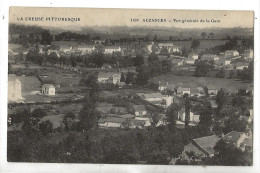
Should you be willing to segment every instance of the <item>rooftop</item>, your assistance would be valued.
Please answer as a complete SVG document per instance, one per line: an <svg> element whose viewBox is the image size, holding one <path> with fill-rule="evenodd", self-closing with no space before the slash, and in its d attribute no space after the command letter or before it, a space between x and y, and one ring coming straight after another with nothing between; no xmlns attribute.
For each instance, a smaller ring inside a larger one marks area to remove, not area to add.
<svg viewBox="0 0 260 173"><path fill-rule="evenodd" d="M241 137L244 133L244 132L231 131L231 132L227 134L223 137L221 138L225 141L234 142L237 142Z"/></svg>
<svg viewBox="0 0 260 173"><path fill-rule="evenodd" d="M133 105L134 110L139 112L140 111L146 111L146 109L144 105Z"/></svg>
<svg viewBox="0 0 260 173"><path fill-rule="evenodd" d="M45 84L41 87L44 88L51 88L51 87L55 88L56 87L52 84Z"/></svg>
<svg viewBox="0 0 260 173"><path fill-rule="evenodd" d="M208 136L195 139L192 140L197 144L205 151L210 154L214 154L214 148L213 148L218 141L219 141L219 137L215 135L211 135L213 136Z"/></svg>

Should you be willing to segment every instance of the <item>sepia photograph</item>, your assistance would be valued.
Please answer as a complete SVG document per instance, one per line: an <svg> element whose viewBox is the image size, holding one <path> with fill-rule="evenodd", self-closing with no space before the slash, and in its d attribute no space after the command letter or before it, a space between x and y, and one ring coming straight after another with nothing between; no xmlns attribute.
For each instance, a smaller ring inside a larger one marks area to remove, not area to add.
<svg viewBox="0 0 260 173"><path fill-rule="evenodd" d="M254 156L254 16L254 11L224 10L192 10L136 9L80 8L45 7L14 7L9 7L8 38L8 91L6 121L7 125L7 163L73 163L151 165L162 165L235 166L253 166Z"/></svg>

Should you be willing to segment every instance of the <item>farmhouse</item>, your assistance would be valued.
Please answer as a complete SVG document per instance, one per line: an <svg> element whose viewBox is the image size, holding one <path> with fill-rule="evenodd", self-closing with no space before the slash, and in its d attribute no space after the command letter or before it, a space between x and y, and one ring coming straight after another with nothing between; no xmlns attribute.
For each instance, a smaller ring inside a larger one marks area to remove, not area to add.
<svg viewBox="0 0 260 173"><path fill-rule="evenodd" d="M197 54L193 52L188 55L188 59L194 59L194 60L198 59L198 54Z"/></svg>
<svg viewBox="0 0 260 173"><path fill-rule="evenodd" d="M9 77L8 79L8 101L18 101L23 99L22 96L22 94L21 83L19 79L11 80Z"/></svg>
<svg viewBox="0 0 260 173"><path fill-rule="evenodd" d="M225 56L226 58L239 56L239 52L235 50L228 50L226 51L225 52Z"/></svg>
<svg viewBox="0 0 260 173"><path fill-rule="evenodd" d="M49 95L55 95L55 86L51 84L44 84L42 87L42 94Z"/></svg>
<svg viewBox="0 0 260 173"><path fill-rule="evenodd" d="M105 72L107 73L103 72L100 72L98 76L98 82L101 83L111 83L116 84L120 82L121 74L122 73L110 72Z"/></svg>
<svg viewBox="0 0 260 173"><path fill-rule="evenodd" d="M133 105L133 108L136 116L142 116L146 115L147 111L146 113L146 109L144 105Z"/></svg>
<svg viewBox="0 0 260 173"><path fill-rule="evenodd" d="M109 46L105 48L104 53L107 54L112 54L114 52L121 52L121 47L115 46Z"/></svg>
<svg viewBox="0 0 260 173"><path fill-rule="evenodd" d="M187 145L184 148L183 154L186 155L187 152L194 152L195 155L205 157L213 157L215 153L214 147L219 140L218 136L214 135L210 136L208 136L200 138L194 139Z"/></svg>

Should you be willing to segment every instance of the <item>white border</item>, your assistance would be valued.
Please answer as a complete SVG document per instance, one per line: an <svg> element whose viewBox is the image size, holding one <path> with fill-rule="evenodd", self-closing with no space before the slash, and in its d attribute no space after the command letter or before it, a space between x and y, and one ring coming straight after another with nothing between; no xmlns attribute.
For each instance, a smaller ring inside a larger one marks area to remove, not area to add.
<svg viewBox="0 0 260 173"><path fill-rule="evenodd" d="M210 172L260 172L259 133L259 124L260 120L258 114L260 112L257 106L260 103L259 98L259 79L257 76L259 73L259 49L259 11L260 5L259 0L177 0L159 0L155 1L147 0L132 0L128 1L106 0L93 0L83 1L77 0L67 1L49 0L45 1L25 0L11 0L4 2L0 0L0 72L0 173L5 172L76 172L145 172L186 172L191 171L195 173ZM8 40L8 16L9 6L24 6L47 7L81 7L104 8L124 8L159 9L187 9L210 10L251 10L255 11L255 36L254 34L255 42L255 63L254 106L255 116L254 123L254 166L250 168L246 167L218 167L186 166L174 166L134 165L122 165L78 164L41 164L19 163L8 163L6 160L6 137L7 125L6 121L7 109L7 74Z"/></svg>

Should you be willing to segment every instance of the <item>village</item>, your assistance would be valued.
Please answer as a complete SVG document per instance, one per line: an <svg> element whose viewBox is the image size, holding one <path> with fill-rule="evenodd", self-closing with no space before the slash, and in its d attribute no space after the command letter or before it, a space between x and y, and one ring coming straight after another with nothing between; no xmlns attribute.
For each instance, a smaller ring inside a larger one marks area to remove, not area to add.
<svg viewBox="0 0 260 173"><path fill-rule="evenodd" d="M84 42L77 42L72 40L81 36L66 38L66 33L53 36L52 43L48 43L48 33L40 35L35 34L25 35L10 33L9 38L8 110L8 133L15 133L36 128L46 136L50 136L53 141L59 142L60 136L67 136L72 133L79 135L86 133L95 138L90 134L95 132L106 133L128 133L135 130L146 132L150 129L154 130L173 126L181 131L189 129L199 130L201 133L193 136L180 145L184 146L177 154L167 155L165 164L200 163L206 158L213 158L217 152L214 148L220 140L227 144L231 144L242 152L253 153L253 121L254 117L253 110L253 61L254 57L253 48L247 39L238 42L236 37L228 39L222 46L216 45L206 49L199 48L204 39L190 41L192 47L187 47L176 44L174 40L159 40L156 35L151 41L144 38L107 40L99 38L88 39ZM213 38L214 33L210 33L208 39ZM138 160L150 163L143 158ZM28 119L25 114L30 115Z"/></svg>

